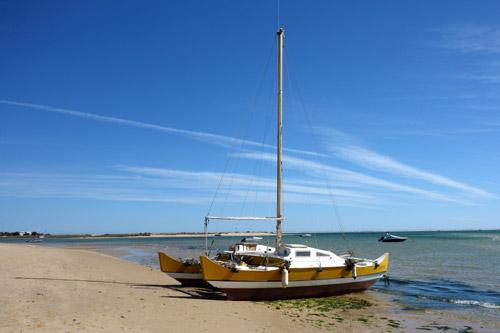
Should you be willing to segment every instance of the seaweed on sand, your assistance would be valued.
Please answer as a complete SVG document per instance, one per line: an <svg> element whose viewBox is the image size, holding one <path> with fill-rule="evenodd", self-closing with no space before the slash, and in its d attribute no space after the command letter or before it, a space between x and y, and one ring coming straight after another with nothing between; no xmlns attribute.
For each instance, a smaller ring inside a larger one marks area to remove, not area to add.
<svg viewBox="0 0 500 333"><path fill-rule="evenodd" d="M268 301L264 303L270 307L283 312L288 316L294 318L300 318L304 321L317 327L325 328L330 330L335 329L335 325L344 321L342 313L351 310L361 310L366 308L372 306L372 303L362 298L345 296L337 296L333 297L299 299L284 300ZM357 319L361 323L365 324L369 323L367 318L362 317Z"/></svg>
<svg viewBox="0 0 500 333"><path fill-rule="evenodd" d="M316 298L283 300L265 302L274 307L302 310L309 310L322 312L326 312L334 310L341 310L362 309L371 306L372 303L364 299L353 297L338 296L334 297Z"/></svg>

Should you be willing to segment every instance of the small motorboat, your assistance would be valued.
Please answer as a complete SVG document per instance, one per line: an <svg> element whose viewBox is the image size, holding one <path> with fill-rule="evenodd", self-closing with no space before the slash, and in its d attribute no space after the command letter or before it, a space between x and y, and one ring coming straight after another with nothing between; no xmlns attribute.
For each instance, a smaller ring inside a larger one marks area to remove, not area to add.
<svg viewBox="0 0 500 333"><path fill-rule="evenodd" d="M386 234L378 239L379 242L402 242L408 239L407 237L404 237L392 235L388 233L386 233Z"/></svg>
<svg viewBox="0 0 500 333"><path fill-rule="evenodd" d="M245 242L254 241L261 240L264 238L256 236L251 236L253 237L244 237L240 242Z"/></svg>

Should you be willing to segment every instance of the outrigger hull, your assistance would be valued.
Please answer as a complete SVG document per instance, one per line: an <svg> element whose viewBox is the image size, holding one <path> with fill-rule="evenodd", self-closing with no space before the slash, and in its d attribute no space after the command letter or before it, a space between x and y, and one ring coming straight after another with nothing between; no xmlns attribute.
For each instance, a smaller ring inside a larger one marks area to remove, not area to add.
<svg viewBox="0 0 500 333"><path fill-rule="evenodd" d="M158 252L161 271L165 273L179 282L186 287L203 287L207 286L206 282L203 278L201 270L201 266L199 263L189 262L184 262L173 258L161 252Z"/></svg>
<svg viewBox="0 0 500 333"><path fill-rule="evenodd" d="M378 264L370 266L361 266L356 268L356 277L353 277L352 269L344 267L326 267L322 269L314 268L290 268L288 272L289 278L286 285L282 282L282 268L277 268L266 270L236 270L226 267L206 257L199 257L203 270L203 277L209 284L225 293L228 300L269 300L316 297L325 297L366 290L382 277L388 268L389 258L387 253L376 260Z"/></svg>
<svg viewBox="0 0 500 333"><path fill-rule="evenodd" d="M206 281L203 278L201 273L167 273L169 276L180 282L183 287L206 287L207 285Z"/></svg>

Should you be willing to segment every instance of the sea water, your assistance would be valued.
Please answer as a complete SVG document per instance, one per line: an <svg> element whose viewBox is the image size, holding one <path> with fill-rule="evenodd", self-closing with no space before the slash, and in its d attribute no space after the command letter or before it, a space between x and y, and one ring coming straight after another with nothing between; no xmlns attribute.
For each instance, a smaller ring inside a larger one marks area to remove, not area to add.
<svg viewBox="0 0 500 333"><path fill-rule="evenodd" d="M378 282L372 289L389 297L395 301L410 309L468 309L500 320L500 230L496 231L452 231L400 232L395 234L408 237L408 241L397 243L383 243L376 240L383 234L374 232L338 234L334 233L312 233L310 237L291 234L285 235L283 241L287 243L299 243L323 249L329 249L340 255L350 250L355 256L374 259L386 252L390 252L390 265L387 278ZM198 237L187 238L144 238L82 239L46 238L41 244L48 246L66 246L90 248L117 256L127 260L158 268L157 251L163 251L177 257L197 257L205 251L205 239ZM207 240L212 254L225 250L229 245L239 241L243 237L211 237ZM264 237L258 243L273 245L274 237ZM0 238L0 242L25 241L20 239Z"/></svg>

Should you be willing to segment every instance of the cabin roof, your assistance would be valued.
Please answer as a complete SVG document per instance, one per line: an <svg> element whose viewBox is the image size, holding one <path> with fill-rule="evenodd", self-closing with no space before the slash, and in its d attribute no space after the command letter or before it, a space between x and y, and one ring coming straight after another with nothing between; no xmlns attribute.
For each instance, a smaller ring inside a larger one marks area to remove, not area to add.
<svg viewBox="0 0 500 333"><path fill-rule="evenodd" d="M301 244L285 244L286 247L293 248L308 248L309 246Z"/></svg>

